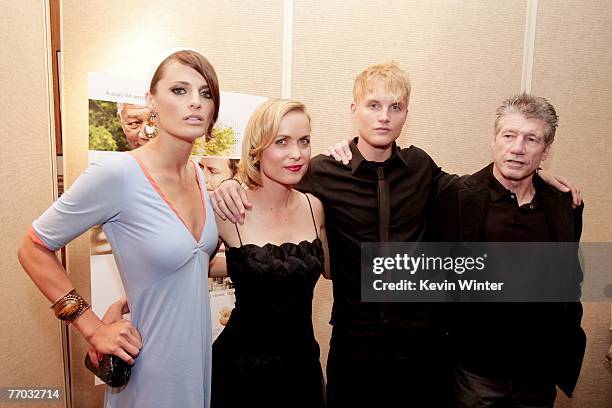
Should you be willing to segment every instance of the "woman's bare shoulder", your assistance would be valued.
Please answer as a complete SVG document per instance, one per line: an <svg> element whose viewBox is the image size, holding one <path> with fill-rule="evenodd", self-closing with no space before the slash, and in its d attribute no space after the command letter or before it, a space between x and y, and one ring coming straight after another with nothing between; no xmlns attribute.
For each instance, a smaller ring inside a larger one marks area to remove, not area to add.
<svg viewBox="0 0 612 408"><path fill-rule="evenodd" d="M305 194L308 198L312 207L313 211L315 214L321 212L322 214L323 210L323 205L320 199L313 195L309 193L305 193Z"/></svg>

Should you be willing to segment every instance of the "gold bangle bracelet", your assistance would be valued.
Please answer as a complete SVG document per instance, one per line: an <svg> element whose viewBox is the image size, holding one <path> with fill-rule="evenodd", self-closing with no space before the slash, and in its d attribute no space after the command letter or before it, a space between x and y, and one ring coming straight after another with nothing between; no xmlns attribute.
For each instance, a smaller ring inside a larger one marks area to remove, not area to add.
<svg viewBox="0 0 612 408"><path fill-rule="evenodd" d="M61 320L66 322L68 324L83 314L90 306L77 291L74 289L60 299L51 307L54 311L56 317Z"/></svg>
<svg viewBox="0 0 612 408"><path fill-rule="evenodd" d="M223 183L224 182L232 180L238 182L241 186L242 184L237 178L233 177L228 177L230 178L227 178L221 181L221 183L219 183L219 185Z"/></svg>

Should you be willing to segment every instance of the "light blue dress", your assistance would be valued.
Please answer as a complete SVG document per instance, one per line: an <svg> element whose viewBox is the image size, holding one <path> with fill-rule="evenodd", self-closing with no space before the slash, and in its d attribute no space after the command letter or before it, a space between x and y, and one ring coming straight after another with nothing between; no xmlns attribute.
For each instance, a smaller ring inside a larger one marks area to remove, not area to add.
<svg viewBox="0 0 612 408"><path fill-rule="evenodd" d="M195 164L205 208L205 224L200 240L195 239L143 166L129 153L118 153L91 164L67 192L33 223L34 236L52 251L57 250L94 225L101 224L112 248L129 301L132 322L142 336L143 346L135 364L128 384L121 388L106 387L105 407L209 407L211 375L211 326L207 279L209 259L217 244L218 233L201 169Z"/></svg>

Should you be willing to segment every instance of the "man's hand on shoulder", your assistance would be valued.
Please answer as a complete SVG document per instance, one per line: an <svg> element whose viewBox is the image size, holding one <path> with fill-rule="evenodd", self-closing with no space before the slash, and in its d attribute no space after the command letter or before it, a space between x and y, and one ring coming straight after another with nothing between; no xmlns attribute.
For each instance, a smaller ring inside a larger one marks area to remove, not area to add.
<svg viewBox="0 0 612 408"><path fill-rule="evenodd" d="M544 170L539 170L538 175L544 181L552 187L564 193L571 192L572 196L572 202L573 208L579 207L582 203L581 192L579 188L573 186L571 182L568 178L559 175L553 174Z"/></svg>
<svg viewBox="0 0 612 408"><path fill-rule="evenodd" d="M352 153L349 144L352 139L348 139L337 143L333 146L329 146L326 150L321 153L327 156L332 157L337 161L340 161L345 164L348 164L352 158Z"/></svg>

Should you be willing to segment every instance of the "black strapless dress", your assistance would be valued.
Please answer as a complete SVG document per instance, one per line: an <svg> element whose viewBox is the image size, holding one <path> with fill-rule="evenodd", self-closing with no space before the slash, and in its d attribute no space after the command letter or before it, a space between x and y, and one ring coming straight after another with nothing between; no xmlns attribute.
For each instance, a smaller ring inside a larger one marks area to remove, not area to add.
<svg viewBox="0 0 612 408"><path fill-rule="evenodd" d="M227 325L213 345L211 406L215 408L248 407L324 407L324 386L319 357L319 347L314 336L312 322L312 300L314 287L324 267L324 255L321 241L317 237L313 242L303 241L298 244L288 243L280 245L267 244L263 246L251 244L230 248L226 251L227 271L235 286L236 304Z"/></svg>

